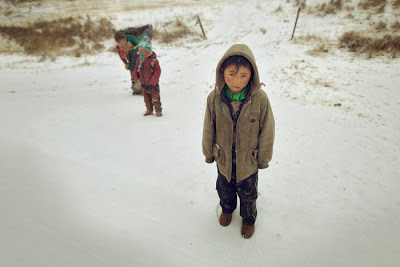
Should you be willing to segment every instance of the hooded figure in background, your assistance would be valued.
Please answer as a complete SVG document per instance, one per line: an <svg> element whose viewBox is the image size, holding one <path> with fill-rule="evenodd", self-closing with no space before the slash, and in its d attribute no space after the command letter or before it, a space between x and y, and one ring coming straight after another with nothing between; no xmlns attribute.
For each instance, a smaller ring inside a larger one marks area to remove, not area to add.
<svg viewBox="0 0 400 267"><path fill-rule="evenodd" d="M138 55L138 49L139 39L132 35L126 34L122 31L117 31L114 36L117 43L116 49L122 61L125 65L125 68L130 71L130 74L132 77L132 73L135 68ZM132 83L131 87L133 95L137 95L141 94L141 89L140 82L136 83Z"/></svg>

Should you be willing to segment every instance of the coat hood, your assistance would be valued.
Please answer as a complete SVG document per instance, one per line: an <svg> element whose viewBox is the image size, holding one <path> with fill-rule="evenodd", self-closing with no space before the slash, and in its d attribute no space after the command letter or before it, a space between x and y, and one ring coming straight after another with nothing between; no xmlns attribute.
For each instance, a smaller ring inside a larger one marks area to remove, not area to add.
<svg viewBox="0 0 400 267"><path fill-rule="evenodd" d="M253 68L254 73L251 81L250 82L251 94L253 94L260 89L260 82L258 70L256 63L255 58L252 52L248 46L244 44L235 44L230 47L226 52L219 62L216 69L216 83L215 90L220 94L223 88L225 83L224 78L220 70L223 63L229 57L237 55L245 57L251 64Z"/></svg>

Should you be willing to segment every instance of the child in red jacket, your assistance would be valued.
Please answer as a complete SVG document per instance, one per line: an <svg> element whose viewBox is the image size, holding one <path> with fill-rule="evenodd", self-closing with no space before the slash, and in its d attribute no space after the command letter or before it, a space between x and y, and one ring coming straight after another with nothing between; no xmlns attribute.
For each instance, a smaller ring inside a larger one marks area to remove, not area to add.
<svg viewBox="0 0 400 267"><path fill-rule="evenodd" d="M139 42L139 58L137 59L136 66L132 74L132 82L134 82L138 79L140 81L146 109L144 116L153 115L153 107L155 110L157 118L162 116L162 110L160 98L160 94L159 79L161 74L161 70L155 53L152 51L150 39L146 36Z"/></svg>

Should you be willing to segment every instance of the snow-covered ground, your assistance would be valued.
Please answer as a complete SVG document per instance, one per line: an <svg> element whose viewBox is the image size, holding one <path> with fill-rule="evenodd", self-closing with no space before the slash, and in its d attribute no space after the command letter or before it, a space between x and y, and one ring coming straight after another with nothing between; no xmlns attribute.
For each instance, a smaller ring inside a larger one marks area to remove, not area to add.
<svg viewBox="0 0 400 267"><path fill-rule="evenodd" d="M370 59L337 49L334 42L351 23L335 15L322 18L301 13L296 35L316 34L333 41L329 53L314 55L308 53L312 46L289 40L297 8L286 1L255 2L231 1L171 1L150 1L133 4L117 1L123 8L118 8L104 0L107 9L87 9L91 12L110 16L117 27L156 23L178 17L195 24L197 13L202 19L208 39L200 42L178 42L171 45L153 44L162 68L160 83L164 117L142 117L145 108L142 97L130 95L129 76L116 54L109 52L83 58L60 58L53 62L12 54L0 54L0 266L277 266L396 266L400 260L400 195L400 114L400 60L382 56ZM247 43L255 54L264 88L269 95L276 121L276 139L274 155L269 169L259 172L258 217L254 236L247 241L240 236L241 218L236 210L231 226L224 228L218 224L219 206L215 189L216 167L205 163L201 150L201 137L206 97L213 88L217 63L225 51L234 43ZM48 14L49 6L42 6L44 14ZM275 12L281 4L283 11Z"/></svg>

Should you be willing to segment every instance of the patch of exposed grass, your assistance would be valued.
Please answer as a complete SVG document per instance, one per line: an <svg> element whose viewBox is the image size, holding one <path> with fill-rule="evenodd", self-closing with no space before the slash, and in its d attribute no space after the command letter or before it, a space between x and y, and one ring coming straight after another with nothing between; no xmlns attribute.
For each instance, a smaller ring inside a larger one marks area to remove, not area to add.
<svg viewBox="0 0 400 267"><path fill-rule="evenodd" d="M328 14L335 14L339 11L342 10L343 6L342 0L330 0L328 3L324 3L316 7L320 13L327 15Z"/></svg>
<svg viewBox="0 0 400 267"><path fill-rule="evenodd" d="M397 22L394 22L391 26L393 32L396 32L400 30L400 22L399 21L395 21Z"/></svg>
<svg viewBox="0 0 400 267"><path fill-rule="evenodd" d="M306 4L306 0L296 0L295 4L296 6L302 8L300 9L305 9L307 5Z"/></svg>
<svg viewBox="0 0 400 267"><path fill-rule="evenodd" d="M307 52L311 55L321 55L323 53L328 53L329 51L329 46L324 43L320 44L317 44L314 48Z"/></svg>
<svg viewBox="0 0 400 267"><path fill-rule="evenodd" d="M394 9L399 9L400 7L400 0L394 0L392 3L393 10Z"/></svg>
<svg viewBox="0 0 400 267"><path fill-rule="evenodd" d="M383 13L385 9L387 2L387 0L361 0L358 5L360 7L365 10L372 10L376 12L377 13Z"/></svg>
<svg viewBox="0 0 400 267"><path fill-rule="evenodd" d="M280 5L273 11L276 13L282 12L283 9L281 5Z"/></svg>
<svg viewBox="0 0 400 267"><path fill-rule="evenodd" d="M30 3L34 2L36 3L40 3L43 1L41 0L12 0L11 2L18 4L23 3Z"/></svg>
<svg viewBox="0 0 400 267"><path fill-rule="evenodd" d="M308 10L309 13L318 14L316 15L323 16L333 14L335 14L340 11L343 10L344 5L342 0L329 0L328 2L316 5L317 6L310 6Z"/></svg>
<svg viewBox="0 0 400 267"><path fill-rule="evenodd" d="M400 52L400 36L387 34L382 37L369 37L364 34L360 32L351 31L343 34L339 40L339 48L345 48L352 52L361 53L367 53L370 57L378 55L387 54L391 55L393 57L399 56Z"/></svg>
<svg viewBox="0 0 400 267"><path fill-rule="evenodd" d="M387 23L383 21L379 21L376 26L375 29L378 31L385 31L387 28Z"/></svg>
<svg viewBox="0 0 400 267"><path fill-rule="evenodd" d="M323 40L323 38L314 34L308 34L306 35L297 37L296 40L300 40L299 41L304 43L305 42L322 42Z"/></svg>
<svg viewBox="0 0 400 267"><path fill-rule="evenodd" d="M17 26L0 26L0 34L13 41L23 48L28 55L34 55L53 58L59 55L75 56L79 57L84 54L93 54L105 48L101 42L108 39L113 35L113 29L112 24L107 18L101 18L97 20L93 20L89 17L84 18L80 17L69 17L50 21L40 20L29 24L25 27Z"/></svg>
<svg viewBox="0 0 400 267"><path fill-rule="evenodd" d="M314 34L308 34L304 36L300 36L296 38L296 43L301 43L305 44L305 43L313 45L312 49L308 51L309 54L314 55L319 55L323 53L328 53L329 51L330 45L327 41L327 40L322 37L318 36Z"/></svg>
<svg viewBox="0 0 400 267"><path fill-rule="evenodd" d="M323 78L318 78L314 80L314 84L320 87L322 87L320 86L328 88L332 87L331 83L327 81L322 79Z"/></svg>
<svg viewBox="0 0 400 267"><path fill-rule="evenodd" d="M197 40L200 40L200 36L196 31L189 27L187 23L183 22L181 18L177 18L175 19L177 20L164 23L161 25L156 26L154 30L153 31L153 38L157 40L161 43L165 43L168 44L172 43L177 40L189 37L193 37Z"/></svg>

